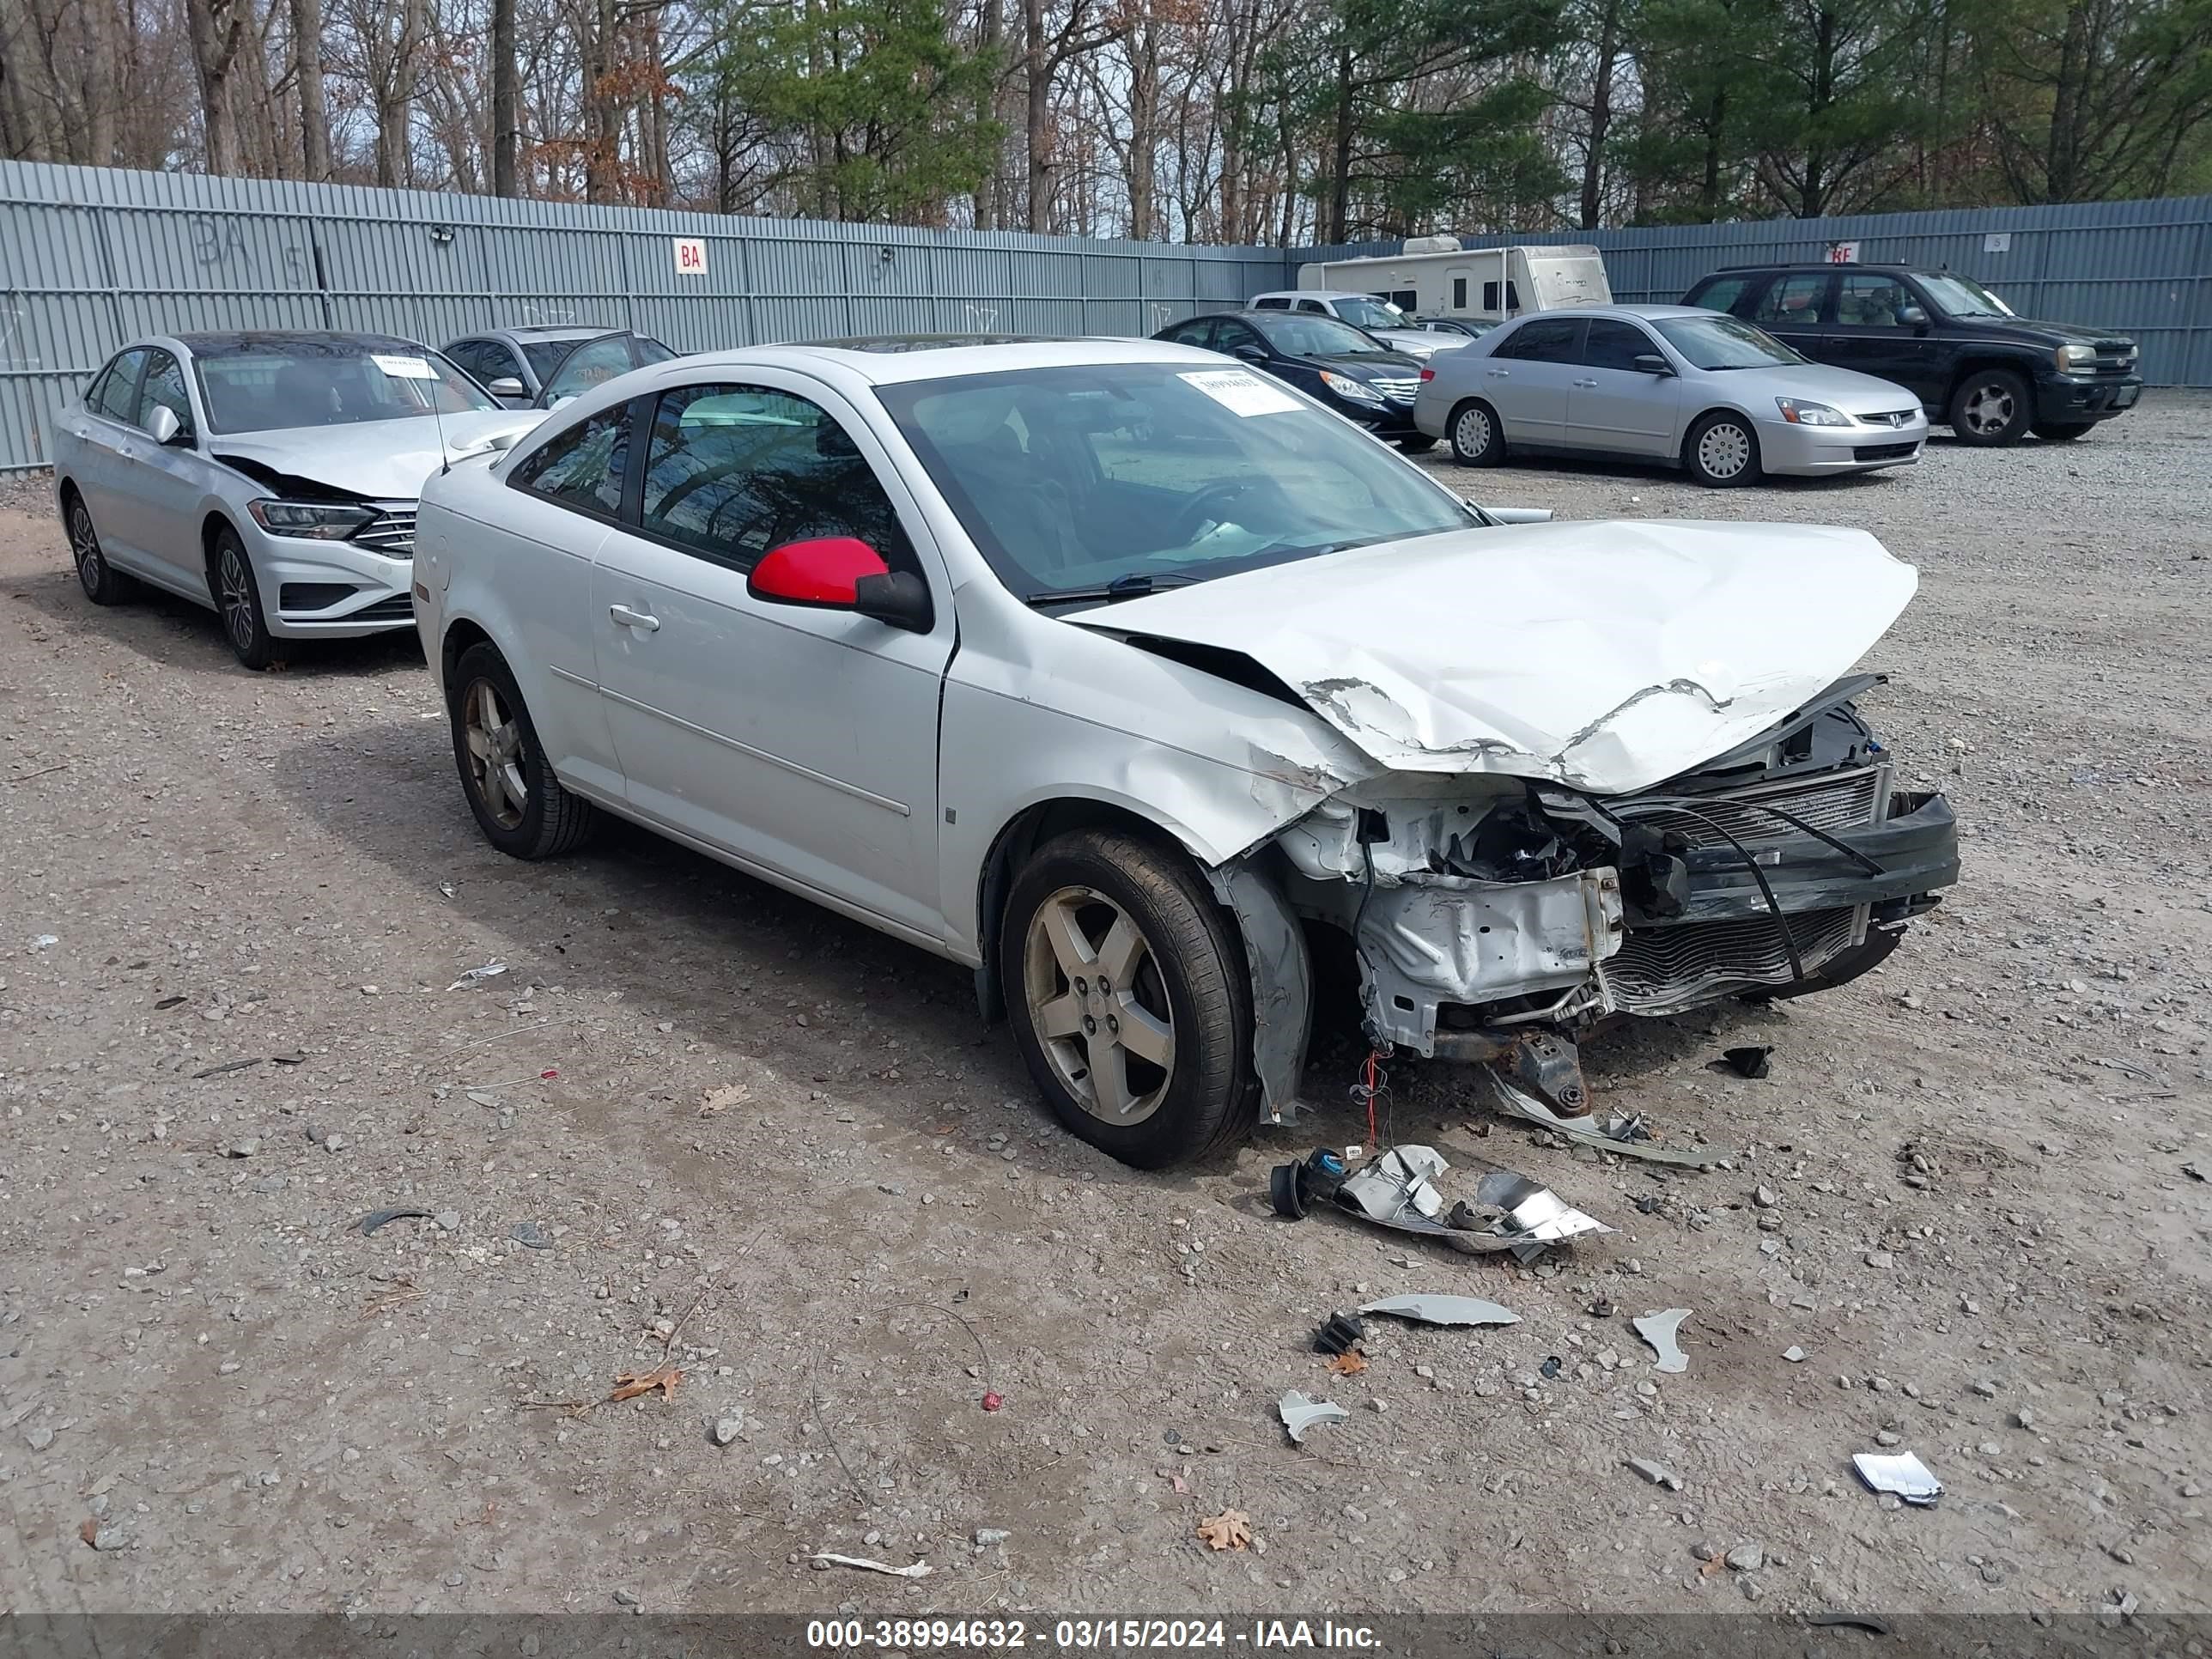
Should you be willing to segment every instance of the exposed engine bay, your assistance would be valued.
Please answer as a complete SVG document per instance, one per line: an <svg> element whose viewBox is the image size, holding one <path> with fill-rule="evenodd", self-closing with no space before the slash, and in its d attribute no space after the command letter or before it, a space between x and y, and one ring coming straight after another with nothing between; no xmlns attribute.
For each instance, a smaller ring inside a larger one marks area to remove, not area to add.
<svg viewBox="0 0 2212 1659"><path fill-rule="evenodd" d="M1586 1127L1589 1111L1574 1042L1611 1016L1665 1016L1734 997L1789 998L1844 982L1876 965L1959 871L1955 823L1943 798L1897 788L1889 755L1852 701L1881 680L1864 674L1838 683L1771 729L1686 774L1630 795L1606 796L1506 775L1389 772L1346 788L1282 831L1249 860L1297 918L1348 934L1358 964L1362 1026L1378 1052L1492 1063L1514 1107L1540 1120ZM1261 958L1288 942L1255 911L1252 883L1226 884L1255 950L1263 1089L1273 1107L1296 1076L1271 1063Z"/></svg>

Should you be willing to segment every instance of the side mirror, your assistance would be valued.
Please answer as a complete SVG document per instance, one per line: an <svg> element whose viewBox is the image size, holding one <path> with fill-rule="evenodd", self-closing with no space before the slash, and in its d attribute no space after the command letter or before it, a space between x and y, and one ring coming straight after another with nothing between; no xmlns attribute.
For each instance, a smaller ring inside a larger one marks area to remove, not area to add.
<svg viewBox="0 0 2212 1659"><path fill-rule="evenodd" d="M1664 356L1655 353L1647 353L1636 356L1632 362L1634 369L1651 375L1662 377L1674 375L1674 370Z"/></svg>
<svg viewBox="0 0 2212 1659"><path fill-rule="evenodd" d="M1256 345L1247 343L1235 347L1231 355L1243 361L1255 364L1264 364L1267 360L1267 355L1264 349Z"/></svg>
<svg viewBox="0 0 2212 1659"><path fill-rule="evenodd" d="M164 404L155 408L148 418L146 430L158 446L167 447L176 441L183 431L180 422L173 410Z"/></svg>
<svg viewBox="0 0 2212 1659"><path fill-rule="evenodd" d="M788 543L769 550L748 575L747 592L755 599L812 608L849 611L886 624L925 632L934 621L927 583L911 573L892 573L879 554L866 542L852 537L829 537Z"/></svg>
<svg viewBox="0 0 2212 1659"><path fill-rule="evenodd" d="M1919 330L1925 330L1929 325L1929 315L1923 308L1917 306L1907 306L1899 312L1899 320L1902 325Z"/></svg>
<svg viewBox="0 0 2212 1659"><path fill-rule="evenodd" d="M528 395L526 388L519 378L513 376L502 376L490 381L486 389L497 398L525 398Z"/></svg>
<svg viewBox="0 0 2212 1659"><path fill-rule="evenodd" d="M910 571L860 576L855 581L855 610L860 616L908 631L927 634L933 626L934 616L928 586L922 577Z"/></svg>

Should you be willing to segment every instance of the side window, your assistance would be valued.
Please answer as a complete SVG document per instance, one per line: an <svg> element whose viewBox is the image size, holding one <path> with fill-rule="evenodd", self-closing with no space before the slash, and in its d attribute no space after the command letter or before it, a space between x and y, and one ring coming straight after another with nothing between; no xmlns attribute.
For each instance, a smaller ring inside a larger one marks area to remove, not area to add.
<svg viewBox="0 0 2212 1659"><path fill-rule="evenodd" d="M1330 314L1328 308L1323 302L1315 300L1304 300L1299 302L1297 308L1301 312L1311 313Z"/></svg>
<svg viewBox="0 0 2212 1659"><path fill-rule="evenodd" d="M1762 325L1784 327L1818 326L1825 321L1823 303L1830 276L1826 271L1789 275L1775 283L1756 308L1751 319Z"/></svg>
<svg viewBox="0 0 2212 1659"><path fill-rule="evenodd" d="M1288 299L1279 296L1266 296L1254 301L1254 309L1268 309L1286 310L1290 308L1290 302Z"/></svg>
<svg viewBox="0 0 2212 1659"><path fill-rule="evenodd" d="M554 399L580 395L633 368L629 338L624 334L591 340L572 350L541 390L540 401L549 406Z"/></svg>
<svg viewBox="0 0 2212 1659"><path fill-rule="evenodd" d="M1727 276L1715 279L1699 291L1696 298L1687 302L1700 308L1725 313L1734 311L1753 280L1751 276Z"/></svg>
<svg viewBox="0 0 2212 1659"><path fill-rule="evenodd" d="M1410 314L1419 309L1419 295L1415 290L1397 290L1385 297L1402 312Z"/></svg>
<svg viewBox="0 0 2212 1659"><path fill-rule="evenodd" d="M1516 360L1567 363L1576 362L1583 323L1578 319L1539 319L1522 324L1494 355Z"/></svg>
<svg viewBox="0 0 2212 1659"><path fill-rule="evenodd" d="M921 569L891 501L842 425L816 404L789 392L750 386L707 383L663 392L650 430L640 523L645 532L748 571L771 549L790 542L819 537L853 536L872 545L895 571Z"/></svg>
<svg viewBox="0 0 2212 1659"><path fill-rule="evenodd" d="M443 355L471 377L482 383L489 378L486 371L484 355L488 343L476 340L465 340L453 343L445 348Z"/></svg>
<svg viewBox="0 0 2212 1659"><path fill-rule="evenodd" d="M556 502L591 514L611 517L620 512L629 454L629 406L623 404L575 423L548 441L521 462L512 481L518 487Z"/></svg>
<svg viewBox="0 0 2212 1659"><path fill-rule="evenodd" d="M1500 309L1498 301L1500 284L1495 281L1484 283L1482 310L1494 313ZM1516 283L1509 280L1504 285L1505 312L1511 313L1520 308Z"/></svg>
<svg viewBox="0 0 2212 1659"><path fill-rule="evenodd" d="M167 407L179 424L179 442L189 442L194 434L194 422L180 365L171 353L157 349L149 353L148 367L135 423L143 428L148 427L149 416L156 407Z"/></svg>
<svg viewBox="0 0 2212 1659"><path fill-rule="evenodd" d="M1586 337L1580 360L1591 368L1634 371L1636 356L1658 354L1659 349L1641 330L1630 323L1595 318L1588 320Z"/></svg>
<svg viewBox="0 0 2212 1659"><path fill-rule="evenodd" d="M1451 305L1454 309L1463 309L1467 307L1468 283L1468 279L1462 276L1456 276L1452 279L1452 295Z"/></svg>
<svg viewBox="0 0 2212 1659"><path fill-rule="evenodd" d="M1851 273L1840 277L1836 320L1838 325L1855 327L1902 328L1901 313L1915 302L1894 277L1885 275Z"/></svg>
<svg viewBox="0 0 2212 1659"><path fill-rule="evenodd" d="M1204 349L1208 345L1213 329L1213 320L1210 318L1199 318L1186 322L1171 330L1166 337L1167 342Z"/></svg>
<svg viewBox="0 0 2212 1659"><path fill-rule="evenodd" d="M1249 346L1265 348L1265 343L1258 331L1248 325L1231 319L1219 320L1215 334L1212 349L1224 354L1232 353L1241 347Z"/></svg>
<svg viewBox="0 0 2212 1659"><path fill-rule="evenodd" d="M144 348L126 350L113 360L88 397L88 407L100 414L126 423L135 422L137 380L148 353Z"/></svg>

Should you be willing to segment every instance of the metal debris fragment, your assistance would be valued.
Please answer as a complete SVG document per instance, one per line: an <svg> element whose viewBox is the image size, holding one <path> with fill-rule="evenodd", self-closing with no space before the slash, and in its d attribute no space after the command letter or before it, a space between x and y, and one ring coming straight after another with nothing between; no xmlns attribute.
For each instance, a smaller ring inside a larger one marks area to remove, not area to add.
<svg viewBox="0 0 2212 1659"><path fill-rule="evenodd" d="M1302 1444L1305 1431L1317 1423L1347 1421L1350 1414L1346 1409L1330 1401L1311 1400L1301 1391L1293 1389L1285 1393L1279 1402L1279 1413L1292 1442Z"/></svg>
<svg viewBox="0 0 2212 1659"><path fill-rule="evenodd" d="M1519 1322L1519 1316L1497 1304L1477 1297L1449 1294L1414 1294L1389 1297L1361 1305L1362 1314L1389 1314L1421 1322L1445 1326L1507 1325Z"/></svg>
<svg viewBox="0 0 2212 1659"><path fill-rule="evenodd" d="M427 1209L410 1207L398 1207L375 1211L362 1218L356 1224L356 1230L364 1236L373 1235L380 1228L396 1220L406 1218L432 1218L434 1212Z"/></svg>
<svg viewBox="0 0 2212 1659"><path fill-rule="evenodd" d="M1568 1206L1547 1188L1511 1171L1492 1170L1478 1182L1477 1204L1456 1203L1445 1213L1445 1200L1434 1183L1451 1166L1431 1146L1405 1144L1390 1149L1348 1174L1345 1159L1330 1148L1318 1149L1302 1162L1278 1166L1271 1173L1271 1195L1276 1212L1290 1218L1302 1218L1315 1204L1329 1203L1374 1224L1438 1240L1467 1255L1510 1251L1524 1263L1534 1261L1547 1245L1584 1234L1613 1231L1607 1224Z"/></svg>
<svg viewBox="0 0 2212 1659"><path fill-rule="evenodd" d="M1917 1506L1933 1506L1943 1490L1941 1483L1913 1453L1854 1454L1852 1462L1862 1480L1875 1492L1893 1493L1907 1503Z"/></svg>
<svg viewBox="0 0 2212 1659"><path fill-rule="evenodd" d="M1505 1212L1504 1218L1488 1231L1514 1238L1513 1252L1525 1265L1541 1253L1540 1246L1583 1235L1611 1233L1613 1229L1585 1213L1568 1206L1549 1189L1522 1176L1497 1170L1483 1176L1477 1185L1477 1202Z"/></svg>
<svg viewBox="0 0 2212 1659"><path fill-rule="evenodd" d="M1632 1320L1632 1328L1659 1356L1654 1369L1662 1373L1680 1373L1686 1370L1688 1360L1677 1341L1678 1328L1692 1311L1684 1308L1649 1314Z"/></svg>
<svg viewBox="0 0 2212 1659"><path fill-rule="evenodd" d="M1682 1480L1666 1466L1651 1460L1638 1457L1624 1458L1625 1465L1650 1483L1673 1492L1683 1491Z"/></svg>
<svg viewBox="0 0 2212 1659"><path fill-rule="evenodd" d="M872 1559L823 1552L813 1554L812 1560L818 1565L847 1566L903 1578L918 1578L929 1576L933 1569L927 1561L919 1561L901 1568Z"/></svg>
<svg viewBox="0 0 2212 1659"><path fill-rule="evenodd" d="M484 964L467 970L447 988L448 991L461 989L507 973L507 966L502 960L495 959Z"/></svg>
<svg viewBox="0 0 2212 1659"><path fill-rule="evenodd" d="M1790 1363L1802 1363L1808 1357L1806 1352L1801 1346L1794 1345L1784 1351L1781 1357Z"/></svg>
<svg viewBox="0 0 2212 1659"><path fill-rule="evenodd" d="M193 1080L199 1080L258 1066L263 1063L262 1057L255 1056L218 1064L191 1073Z"/></svg>

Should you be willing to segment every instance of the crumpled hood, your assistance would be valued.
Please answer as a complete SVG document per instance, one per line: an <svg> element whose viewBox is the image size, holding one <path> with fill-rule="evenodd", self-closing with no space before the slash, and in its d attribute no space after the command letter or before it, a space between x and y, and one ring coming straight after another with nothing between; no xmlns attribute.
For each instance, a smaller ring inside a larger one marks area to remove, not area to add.
<svg viewBox="0 0 2212 1659"><path fill-rule="evenodd" d="M439 422L430 416L228 434L210 434L207 448L216 459L235 455L289 475L374 500L413 500L419 496L426 479L441 466ZM454 458L482 449L494 436L526 434L545 417L543 410L470 411L442 417L446 452Z"/></svg>
<svg viewBox="0 0 2212 1659"><path fill-rule="evenodd" d="M1601 795L1635 792L1684 772L1769 728L1844 673L1894 621L1917 589L1917 573L1862 531L1813 526L1656 520L1561 523L1470 530L1382 544L1222 578L1088 611L1066 619L1109 632L1183 641L1245 653L1297 691L1318 714L1383 767L1416 772L1489 772L1556 781Z"/></svg>

